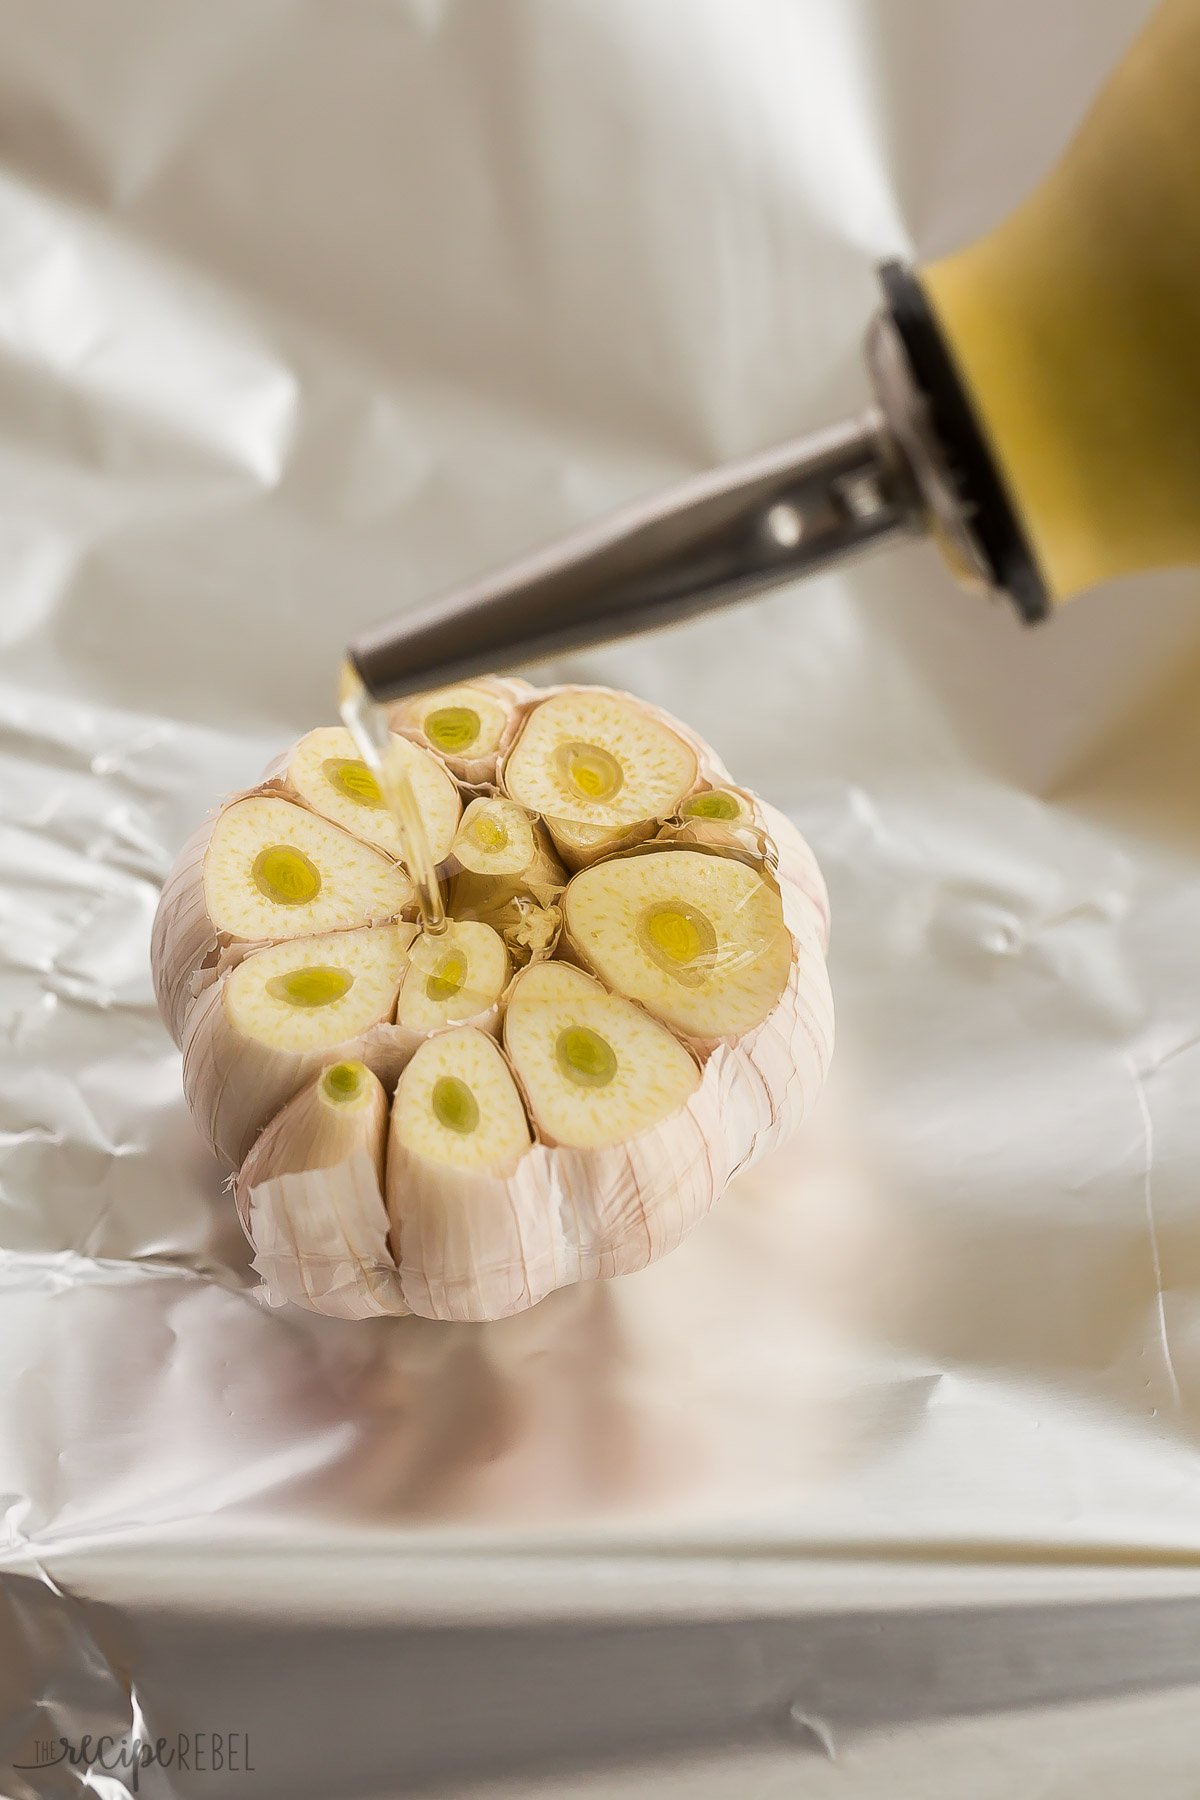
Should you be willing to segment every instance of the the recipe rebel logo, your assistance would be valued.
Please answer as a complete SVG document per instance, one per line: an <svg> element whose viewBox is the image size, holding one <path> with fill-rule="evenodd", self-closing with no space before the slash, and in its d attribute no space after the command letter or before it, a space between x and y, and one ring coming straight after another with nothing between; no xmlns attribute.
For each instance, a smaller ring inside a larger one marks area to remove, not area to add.
<svg viewBox="0 0 1200 1800"><path fill-rule="evenodd" d="M128 1792L139 1793L141 1771L151 1768L174 1769L191 1773L255 1773L248 1732L198 1731L148 1739L133 1734L83 1734L77 1741L64 1736L35 1739L32 1757L12 1765L21 1772L39 1772L59 1765L82 1771L120 1772L128 1776Z"/></svg>

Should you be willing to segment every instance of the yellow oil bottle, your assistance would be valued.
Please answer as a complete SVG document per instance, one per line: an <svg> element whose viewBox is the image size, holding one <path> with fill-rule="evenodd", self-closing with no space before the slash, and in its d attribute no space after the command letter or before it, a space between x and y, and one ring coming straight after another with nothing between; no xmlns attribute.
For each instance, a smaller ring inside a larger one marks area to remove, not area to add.
<svg viewBox="0 0 1200 1800"><path fill-rule="evenodd" d="M922 270L918 279L965 388L1051 602L1060 602L1115 575L1161 566L1200 563L1200 0L1165 0L1106 84L1059 164L1016 211L980 241Z"/></svg>
<svg viewBox="0 0 1200 1800"><path fill-rule="evenodd" d="M365 688L378 697L445 683L681 620L922 530L931 532L957 577L1010 597L1030 621L1107 578L1156 567L1200 564L1200 0L1164 0L1102 90L1060 163L1015 212L977 242L918 271L890 263L882 270L885 304L868 331L867 360L877 405L842 425L719 470L602 522L386 626L351 646L350 657Z"/></svg>

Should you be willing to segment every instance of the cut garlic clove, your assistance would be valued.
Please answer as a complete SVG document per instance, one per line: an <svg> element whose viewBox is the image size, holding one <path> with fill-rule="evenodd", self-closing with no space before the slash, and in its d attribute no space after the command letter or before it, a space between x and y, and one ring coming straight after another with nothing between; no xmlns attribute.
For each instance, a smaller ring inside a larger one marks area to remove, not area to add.
<svg viewBox="0 0 1200 1800"><path fill-rule="evenodd" d="M493 1039L470 1027L432 1037L418 1050L400 1078L393 1105L388 1147L386 1189L393 1247L405 1301L415 1313L447 1320L498 1317L542 1297L554 1284L553 1230L536 1183L525 1189L526 1204L515 1205L512 1184L533 1143L522 1102L507 1063Z"/></svg>
<svg viewBox="0 0 1200 1800"><path fill-rule="evenodd" d="M152 930L151 963L157 1002L174 1043L181 1046L186 1018L196 997L215 981L229 956L236 960L245 944L232 945L226 934L219 932L208 912L204 879L205 854L221 813L215 813L200 824L185 843L162 888ZM228 797L222 812L243 801L278 794L280 784L273 782Z"/></svg>
<svg viewBox="0 0 1200 1800"><path fill-rule="evenodd" d="M203 861L204 902L215 931L241 940L281 940L369 924L395 917L414 901L413 885L398 865L338 827L288 799L264 795L239 800L222 812L213 825Z"/></svg>
<svg viewBox="0 0 1200 1800"><path fill-rule="evenodd" d="M471 784L493 780L498 758L511 740L520 703L533 691L521 682L486 679L407 698L393 705L388 716L391 728L436 753L459 778Z"/></svg>
<svg viewBox="0 0 1200 1800"><path fill-rule="evenodd" d="M589 1148L612 1145L631 1138L679 1110L699 1086L700 1073L694 1058L669 1032L634 1005L606 991L582 971L564 964L543 962L529 967L515 982L505 1018L504 1041L542 1139L555 1145Z"/></svg>
<svg viewBox="0 0 1200 1800"><path fill-rule="evenodd" d="M378 1020L390 1018L399 980L407 968L416 928L408 922L286 941L248 956L224 978L225 1010L235 1030L303 1052L324 1050L332 1043L349 1041Z"/></svg>
<svg viewBox="0 0 1200 1800"><path fill-rule="evenodd" d="M761 1023L780 999L791 971L794 949L777 888L762 872L738 860L695 850L674 849L648 852L593 866L575 876L563 896L564 931L581 961L612 988L634 1000L676 1030L702 1044L742 1035Z"/></svg>
<svg viewBox="0 0 1200 1800"><path fill-rule="evenodd" d="M376 778L358 754L349 731L337 726L310 731L294 748L286 762L286 784L304 804L363 841L385 851L391 857L402 861L404 852L398 824L386 807ZM393 733L390 749L398 767L412 785L435 864L448 855L463 808L458 788L439 761L404 738Z"/></svg>
<svg viewBox="0 0 1200 1800"><path fill-rule="evenodd" d="M715 787L709 786L691 795L681 805L679 815L682 820L733 826L755 826L757 822L753 808L744 794L731 787Z"/></svg>
<svg viewBox="0 0 1200 1800"><path fill-rule="evenodd" d="M473 799L464 811L452 848L454 858L460 868L495 879L519 876L538 860L543 852L536 835L534 817L516 802L500 797L484 797Z"/></svg>
<svg viewBox="0 0 1200 1800"><path fill-rule="evenodd" d="M466 810L455 847L455 859L461 864L448 889L448 904L452 917L486 923L500 934L515 961L522 964L532 956L549 955L557 938L561 917L554 903L566 884L567 874L551 851L542 825L514 802L501 798L475 800Z"/></svg>
<svg viewBox="0 0 1200 1800"><path fill-rule="evenodd" d="M690 796L682 805L677 819L664 826L657 836L685 845L689 843L763 860L766 852L766 835L759 815L751 798L731 786L706 788Z"/></svg>
<svg viewBox="0 0 1200 1800"><path fill-rule="evenodd" d="M510 977L509 956L501 936L487 924L454 920L437 936L423 935L412 943L410 965L404 977L396 1013L396 1027L410 1034L414 1044L433 1032L468 1021L493 1029L499 1021L499 1004Z"/></svg>
<svg viewBox="0 0 1200 1800"><path fill-rule="evenodd" d="M389 1111L386 1093L376 1076L361 1062L334 1063L300 1091L267 1126L248 1155L235 1187L238 1206L256 1251L255 1260L269 1304L295 1303L317 1311L349 1319L407 1312L388 1242L388 1222L382 1189Z"/></svg>
<svg viewBox="0 0 1200 1800"><path fill-rule="evenodd" d="M508 1066L494 1039L472 1027L462 1027L430 1038L416 1053L399 1080L393 1110L392 1141L438 1166L473 1173L508 1173L532 1141L524 1109Z"/></svg>
<svg viewBox="0 0 1200 1800"><path fill-rule="evenodd" d="M340 1061L329 1064L293 1097L262 1132L246 1158L236 1180L235 1192L239 1208L244 1210L251 1190L262 1182L284 1176L334 1168L359 1151L367 1153L382 1182L389 1112L388 1097L376 1074L360 1061Z"/></svg>
<svg viewBox="0 0 1200 1800"><path fill-rule="evenodd" d="M656 834L656 841L684 848L693 847L729 855L767 869L773 868L772 847L754 798L729 785L703 787L683 802L676 817L664 823Z"/></svg>
<svg viewBox="0 0 1200 1800"><path fill-rule="evenodd" d="M698 763L694 750L662 719L627 696L596 689L564 689L531 708L503 765L503 786L508 795L556 824L589 826L606 830L636 826L672 813L697 779Z"/></svg>
<svg viewBox="0 0 1200 1800"><path fill-rule="evenodd" d="M393 1051L386 1040L416 927L396 924L288 941L250 954L198 999L186 1023L183 1076L185 1094L195 1115L206 1123L212 1147L231 1164L241 1164L260 1129L312 1074L316 1066L332 1059L357 1058L386 1067Z"/></svg>
<svg viewBox="0 0 1200 1800"><path fill-rule="evenodd" d="M461 895L496 895L493 905L502 906L510 895L522 891L546 905L565 885L568 876L551 849L544 826L518 804L502 797L480 797L468 805L452 850Z"/></svg>

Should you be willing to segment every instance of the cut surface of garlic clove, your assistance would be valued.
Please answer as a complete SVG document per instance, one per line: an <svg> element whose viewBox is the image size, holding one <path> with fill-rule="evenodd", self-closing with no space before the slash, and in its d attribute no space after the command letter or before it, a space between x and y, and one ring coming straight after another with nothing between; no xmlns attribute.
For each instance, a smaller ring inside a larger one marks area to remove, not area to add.
<svg viewBox="0 0 1200 1800"><path fill-rule="evenodd" d="M565 690L531 708L504 763L503 782L507 794L534 812L563 825L584 825L608 830L634 825L672 813L696 779L698 765L694 750L658 718L630 698L600 690Z"/></svg>
<svg viewBox="0 0 1200 1800"><path fill-rule="evenodd" d="M216 819L203 860L204 903L216 931L243 940L281 940L387 920L400 914L414 899L413 883L397 864L332 823L290 800L273 796L256 796L236 801Z"/></svg>
<svg viewBox="0 0 1200 1800"><path fill-rule="evenodd" d="M407 968L415 928L407 923L335 933L281 943L251 954L223 979L225 1015L238 1033L296 1053L307 1054L351 1040L371 1026L391 1017L399 984Z"/></svg>
<svg viewBox="0 0 1200 1800"><path fill-rule="evenodd" d="M684 801L679 810L681 819L726 824L754 824L754 815L745 797L732 788L708 787L692 795Z"/></svg>
<svg viewBox="0 0 1200 1800"><path fill-rule="evenodd" d="M493 1038L473 1028L465 1027L437 1034L419 1048L400 1077L393 1103L389 1153L389 1205L394 1217L403 1210L403 1184L392 1181L392 1159L398 1150L418 1157L426 1163L462 1172L481 1174L507 1174L530 1147L532 1139L523 1104L509 1067Z"/></svg>
<svg viewBox="0 0 1200 1800"><path fill-rule="evenodd" d="M766 853L767 841L761 818L749 797L730 786L709 788L688 797L680 807L678 817L667 825L660 835L673 834L680 843L690 842L736 852L756 854L761 861Z"/></svg>
<svg viewBox="0 0 1200 1800"><path fill-rule="evenodd" d="M565 933L579 956L605 983L639 1003L675 1029L701 1042L743 1035L764 1021L787 985L795 953L777 888L757 869L735 859L696 850L674 849L650 852L592 866L574 877L563 898Z"/></svg>
<svg viewBox="0 0 1200 1800"><path fill-rule="evenodd" d="M393 858L402 859L403 847L399 827L384 802L377 779L358 754L349 732L339 726L310 731L295 747L288 759L286 777L289 786L308 806L362 840L380 848ZM463 809L459 790L440 762L404 737L392 733L391 754L414 790L434 862L441 862L448 853Z"/></svg>
<svg viewBox="0 0 1200 1800"><path fill-rule="evenodd" d="M695 1059L671 1033L626 1000L605 991L597 981L569 965L545 962L533 965L517 978L506 1014L504 1040L539 1133L550 1143L582 1149L618 1144L675 1113L699 1087L701 1075Z"/></svg>
<svg viewBox="0 0 1200 1800"><path fill-rule="evenodd" d="M516 802L500 797L484 797L473 799L464 812L452 846L453 855L463 870L495 878L519 876L537 860L539 852L532 816Z"/></svg>
<svg viewBox="0 0 1200 1800"><path fill-rule="evenodd" d="M412 944L410 965L404 978L396 1014L397 1025L419 1032L431 1031L479 1017L496 1007L510 977L509 955L501 936L487 924L456 920L437 936L423 935Z"/></svg>
<svg viewBox="0 0 1200 1800"><path fill-rule="evenodd" d="M463 684L404 699L391 707L388 720L393 730L405 734L434 752L466 780L489 779L494 774L496 759L510 735L515 711L513 697L504 684L480 682Z"/></svg>

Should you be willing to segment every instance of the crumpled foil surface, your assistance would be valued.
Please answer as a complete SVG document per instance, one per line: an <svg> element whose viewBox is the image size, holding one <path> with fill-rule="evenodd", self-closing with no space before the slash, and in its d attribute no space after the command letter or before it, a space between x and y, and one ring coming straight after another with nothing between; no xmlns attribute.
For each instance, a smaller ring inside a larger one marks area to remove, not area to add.
<svg viewBox="0 0 1200 1800"><path fill-rule="evenodd" d="M0 1281L0 1489L0 1791L17 1799L133 1792L133 1777L45 1760L40 1746L93 1733L249 1733L250 1772L142 1771L140 1793L388 1800L394 1795L953 1797L1194 1795L1200 1648L1200 1334L1199 577L1167 573L1080 601L1038 632L957 590L921 544L682 630L529 673L625 686L683 715L812 838L833 888L840 1055L806 1134L740 1184L674 1257L633 1279L569 1292L495 1327L341 1322L261 1306L229 1197L190 1123L146 968L155 890L192 823L295 733L332 717L337 659L348 634L627 499L853 411L865 394L858 347L882 256L929 257L986 228L1047 166L1148 9L1132 0L473 0L42 1L0 8Z"/></svg>

